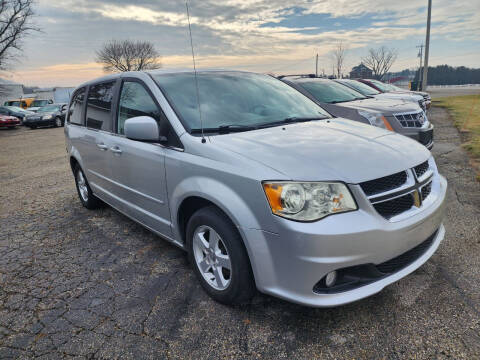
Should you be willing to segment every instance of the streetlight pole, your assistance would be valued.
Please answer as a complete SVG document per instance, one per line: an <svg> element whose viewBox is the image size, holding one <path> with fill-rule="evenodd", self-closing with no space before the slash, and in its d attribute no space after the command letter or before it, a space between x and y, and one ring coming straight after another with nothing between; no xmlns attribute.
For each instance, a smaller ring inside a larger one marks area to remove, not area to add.
<svg viewBox="0 0 480 360"><path fill-rule="evenodd" d="M430 34L431 16L431 12L432 0L428 0L428 10L427 25L426 34L425 53L425 57L423 73L422 90L426 92L427 86L428 67L429 51Z"/></svg>

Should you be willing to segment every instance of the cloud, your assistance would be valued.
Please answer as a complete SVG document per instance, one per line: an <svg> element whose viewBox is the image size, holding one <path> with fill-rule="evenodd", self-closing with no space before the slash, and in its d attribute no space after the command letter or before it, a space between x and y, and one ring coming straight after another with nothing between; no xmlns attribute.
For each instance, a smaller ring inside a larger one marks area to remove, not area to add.
<svg viewBox="0 0 480 360"><path fill-rule="evenodd" d="M417 0L389 1L367 0L343 0L293 1L286 4L284 0L189 0L194 43L200 67L238 67L262 71L275 68L292 69L304 64L318 52L324 65L331 61L329 55L339 40L348 45L356 61L366 47L383 44L395 47L406 42L411 41L412 66L417 64L415 45L424 39L426 14L425 3ZM25 62L19 68L33 82L64 81L81 81L89 79L81 77L101 73L101 67L94 63L94 51L104 42L113 38L144 39L153 42L162 55L162 61L166 67L189 66L190 53L185 6L184 1L132 0L38 0L38 22L44 29L44 34L26 41ZM476 17L480 9L479 1L463 0L436 0L433 5L432 44L446 41L459 43L470 41L479 53L480 23ZM297 20L303 17L318 18L318 25L301 26ZM330 28L322 25L323 19L332 19ZM290 27L285 27L282 22L287 19L295 23ZM69 64L82 67L77 70L65 68Z"/></svg>

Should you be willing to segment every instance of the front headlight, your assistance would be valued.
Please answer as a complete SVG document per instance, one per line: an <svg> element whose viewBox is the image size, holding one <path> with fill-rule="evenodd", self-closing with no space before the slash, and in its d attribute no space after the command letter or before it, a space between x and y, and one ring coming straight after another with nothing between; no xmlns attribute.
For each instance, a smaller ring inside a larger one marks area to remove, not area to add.
<svg viewBox="0 0 480 360"><path fill-rule="evenodd" d="M393 131L392 127L391 126L385 117L381 113L364 111L358 111L358 114L368 120L370 124L374 126L383 128L388 130Z"/></svg>
<svg viewBox="0 0 480 360"><path fill-rule="evenodd" d="M318 220L331 214L357 210L358 208L354 199L346 185L339 182L263 182L263 187L272 211L276 215L286 218L299 221L311 221Z"/></svg>
<svg viewBox="0 0 480 360"><path fill-rule="evenodd" d="M42 118L42 120L48 120L53 118L53 115L49 114L51 115L44 115Z"/></svg>

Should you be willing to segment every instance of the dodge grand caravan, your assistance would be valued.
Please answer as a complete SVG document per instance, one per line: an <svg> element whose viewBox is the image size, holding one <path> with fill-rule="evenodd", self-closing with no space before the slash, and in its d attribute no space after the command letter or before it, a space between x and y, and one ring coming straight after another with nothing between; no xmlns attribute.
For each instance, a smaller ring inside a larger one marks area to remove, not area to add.
<svg viewBox="0 0 480 360"><path fill-rule="evenodd" d="M155 71L116 74L85 83L76 89L70 102L65 129L67 149L80 201L87 209L94 209L104 202L176 245L186 250L195 272L205 291L216 300L227 304L247 302L258 290L293 302L316 307L336 306L354 301L373 294L417 269L431 257L444 237L443 215L447 182L438 172L434 159L426 148L413 140L390 131L342 118L333 118L313 101L279 80L266 75L231 71L200 71L197 77L191 71Z"/></svg>

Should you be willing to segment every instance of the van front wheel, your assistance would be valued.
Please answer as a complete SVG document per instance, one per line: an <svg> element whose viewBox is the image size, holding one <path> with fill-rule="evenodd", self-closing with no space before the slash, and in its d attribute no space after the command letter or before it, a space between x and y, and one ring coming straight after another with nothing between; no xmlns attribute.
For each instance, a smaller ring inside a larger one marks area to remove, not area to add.
<svg viewBox="0 0 480 360"><path fill-rule="evenodd" d="M222 211L212 206L199 209L190 219L187 226L187 243L189 254L189 259L202 286L213 299L224 304L239 304L247 302L253 297L256 291L255 285L248 256L239 233L229 218Z"/></svg>

